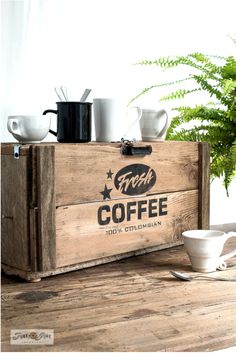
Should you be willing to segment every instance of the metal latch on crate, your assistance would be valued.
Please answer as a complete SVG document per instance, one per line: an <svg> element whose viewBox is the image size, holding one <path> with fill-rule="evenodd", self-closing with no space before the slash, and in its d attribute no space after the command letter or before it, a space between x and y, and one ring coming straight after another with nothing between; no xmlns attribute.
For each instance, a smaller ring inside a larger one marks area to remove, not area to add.
<svg viewBox="0 0 236 353"><path fill-rule="evenodd" d="M20 155L20 146L21 145L18 144L14 145L14 149L13 156L14 154L14 159L19 159Z"/></svg>
<svg viewBox="0 0 236 353"><path fill-rule="evenodd" d="M151 145L141 146L134 146L134 141L127 140L121 139L122 146L121 147L121 154L124 155L132 155L141 156L150 155L152 152L152 147Z"/></svg>

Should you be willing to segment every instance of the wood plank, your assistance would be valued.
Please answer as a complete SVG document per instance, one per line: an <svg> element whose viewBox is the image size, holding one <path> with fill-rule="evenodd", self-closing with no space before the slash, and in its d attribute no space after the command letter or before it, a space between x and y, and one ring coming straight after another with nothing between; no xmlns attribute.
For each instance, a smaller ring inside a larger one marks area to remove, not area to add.
<svg viewBox="0 0 236 353"><path fill-rule="evenodd" d="M31 144L21 144L21 143L16 141L15 143L10 142L2 143L1 144L1 154L6 155L12 155L13 157L13 150L15 145L19 145L20 147L20 155L23 156L28 156L29 154L30 149L32 146L39 145L38 143L34 144L30 143ZM41 141L40 146L54 146L58 144L56 141L56 143L48 142L42 142Z"/></svg>
<svg viewBox="0 0 236 353"><path fill-rule="evenodd" d="M28 156L22 156L18 159L14 159L12 155L1 155L1 191L2 189L1 198L1 257L1 261L6 264L25 270L29 269L29 235L28 212L28 174L27 170L28 160Z"/></svg>
<svg viewBox="0 0 236 353"><path fill-rule="evenodd" d="M31 271L26 271L15 268L8 265L2 264L2 270L5 274L10 275L18 276L23 279L29 282L36 282L41 280L42 278L52 276L69 272L88 268L117 261L122 259L126 259L130 257L143 255L148 253L165 249L183 244L181 240L176 241L171 243L158 245L143 249L140 249L115 255L109 256L75 264L56 268L52 270L43 271L39 271L37 264L34 270L34 265L31 264Z"/></svg>
<svg viewBox="0 0 236 353"><path fill-rule="evenodd" d="M173 269L193 274L191 270L189 260L182 246L144 255L59 276L46 279L36 284L27 284L8 277L2 276L2 351L39 351L76 352L80 351L89 352L120 352L187 352L216 351L236 346L236 323L235 319L236 311L236 287L234 282L220 282L200 279L190 282L181 282L170 276L169 270ZM32 329L37 328L54 330L54 345L42 346L32 345L26 346L10 345L10 330L15 328L22 329ZM215 276L236 276L236 257L228 259L228 265L233 267L228 271L219 271L214 273ZM225 251L236 246L235 238L231 238Z"/></svg>
<svg viewBox="0 0 236 353"><path fill-rule="evenodd" d="M208 143L199 143L199 211L198 209L199 215L199 219L198 228L201 229L209 229L210 211L210 147Z"/></svg>
<svg viewBox="0 0 236 353"><path fill-rule="evenodd" d="M14 147L15 145L19 145L20 147L20 156L28 156L29 152L29 146L31 145L25 144L20 144L20 143L16 141L15 143L1 143L1 154L4 155L8 155L13 156L14 151Z"/></svg>
<svg viewBox="0 0 236 353"><path fill-rule="evenodd" d="M34 272L38 270L39 266L38 261L39 261L38 254L38 247L37 249L38 243L38 231L37 227L38 223L37 221L38 215L38 208L30 208L29 211L29 217L30 237L30 268L32 272ZM15 274L17 274L16 271Z"/></svg>
<svg viewBox="0 0 236 353"><path fill-rule="evenodd" d="M181 239L181 234L184 230L197 228L198 222L198 190L189 191L127 199L116 201L99 202L58 207L56 211L56 251L57 267L64 266L96 259L163 244L170 244ZM109 221L109 224L101 224L101 221L105 222ZM117 218L112 219L113 212ZM163 208L159 207L163 204Z"/></svg>
<svg viewBox="0 0 236 353"><path fill-rule="evenodd" d="M33 159L36 158L37 174L37 196L38 218L38 233L37 237L38 263L39 270L44 271L55 268L56 244L55 219L55 186L54 157L54 146L39 146L35 145L33 148Z"/></svg>
<svg viewBox="0 0 236 353"><path fill-rule="evenodd" d="M163 141L152 143L153 151L151 155L143 157L123 156L120 153L120 144L93 144L95 143L81 145L59 144L55 145L55 167L56 189L56 204L57 206L89 201L98 201L103 200L102 193L105 187L113 189L110 194L111 199L117 199L125 196L121 191L114 186L114 179L118 171L128 165L135 164L144 164L154 169L157 177L155 185L145 194L151 194L194 189L198 189L198 143L190 142ZM138 142L141 146L148 143ZM114 174L109 175L109 171Z"/></svg>

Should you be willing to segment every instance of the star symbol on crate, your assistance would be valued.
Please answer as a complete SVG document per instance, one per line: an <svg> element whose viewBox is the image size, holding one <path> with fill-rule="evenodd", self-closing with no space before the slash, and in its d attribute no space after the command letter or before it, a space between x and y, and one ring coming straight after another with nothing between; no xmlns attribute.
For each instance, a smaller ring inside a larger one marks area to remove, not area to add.
<svg viewBox="0 0 236 353"><path fill-rule="evenodd" d="M105 174L107 174L107 179L112 179L112 175L114 174L111 170L110 168L109 171Z"/></svg>
<svg viewBox="0 0 236 353"><path fill-rule="evenodd" d="M111 194L112 188L110 189L108 189L106 183L104 189L104 190L100 192L103 196L103 200L110 199L111 199L110 192Z"/></svg>

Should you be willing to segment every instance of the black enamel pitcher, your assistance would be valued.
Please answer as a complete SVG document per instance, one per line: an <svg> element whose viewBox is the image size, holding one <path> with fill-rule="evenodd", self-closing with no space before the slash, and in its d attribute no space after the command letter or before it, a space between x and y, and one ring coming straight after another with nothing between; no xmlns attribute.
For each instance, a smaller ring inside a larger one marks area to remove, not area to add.
<svg viewBox="0 0 236 353"><path fill-rule="evenodd" d="M57 102L57 110L49 109L44 111L43 114L52 113L57 114L57 132L50 130L48 131L57 137L58 142L67 143L80 143L87 142L91 141L91 109L92 103L84 102L69 102Z"/></svg>

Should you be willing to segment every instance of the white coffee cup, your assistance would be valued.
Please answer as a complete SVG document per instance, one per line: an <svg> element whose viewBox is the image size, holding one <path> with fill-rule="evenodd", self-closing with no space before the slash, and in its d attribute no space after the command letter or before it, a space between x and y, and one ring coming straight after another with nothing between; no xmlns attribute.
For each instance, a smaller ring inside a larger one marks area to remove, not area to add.
<svg viewBox="0 0 236 353"><path fill-rule="evenodd" d="M41 141L45 138L49 131L50 127L50 116L40 115L35 116L31 115L18 115L16 116L9 116L7 126L8 130L19 142L26 143L36 143Z"/></svg>
<svg viewBox="0 0 236 353"><path fill-rule="evenodd" d="M159 110L147 109L142 109L142 116L140 120L140 126L142 138L143 141L151 141L160 140L164 138L164 135L168 127L168 116L167 111L163 109Z"/></svg>
<svg viewBox="0 0 236 353"><path fill-rule="evenodd" d="M93 101L94 121L95 125L95 129L96 141L105 142L113 142L120 141L122 137L126 139L141 138L140 128L138 122L142 115L142 110L138 107L128 107L121 101L117 99L109 98L94 98Z"/></svg>
<svg viewBox="0 0 236 353"><path fill-rule="evenodd" d="M225 233L221 231L213 230L191 230L183 232L184 246L186 250L188 255L194 271L201 272L212 272L217 270L215 269L225 269L227 266L225 260L236 255L236 249L222 256L220 256L223 250L224 245L227 240L232 237L236 237L236 232Z"/></svg>

